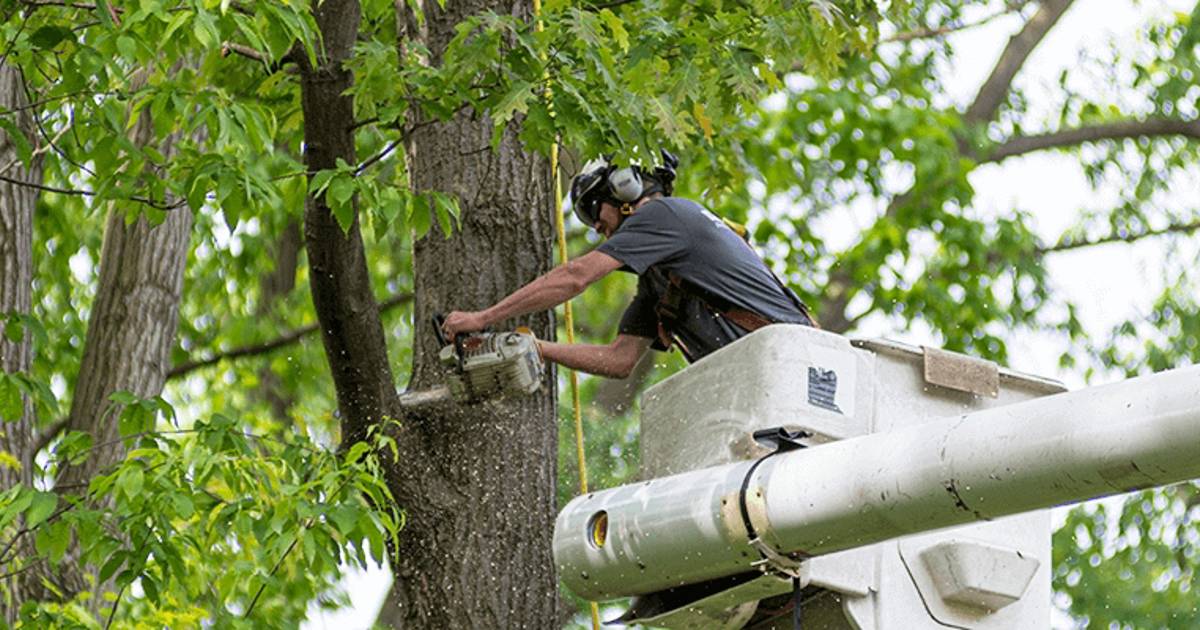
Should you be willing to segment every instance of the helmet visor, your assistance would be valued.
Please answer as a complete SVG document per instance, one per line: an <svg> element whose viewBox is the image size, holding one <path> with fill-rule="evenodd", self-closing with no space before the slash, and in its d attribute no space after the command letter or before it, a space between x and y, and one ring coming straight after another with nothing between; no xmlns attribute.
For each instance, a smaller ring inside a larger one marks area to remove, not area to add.
<svg viewBox="0 0 1200 630"><path fill-rule="evenodd" d="M588 227L594 227L599 217L600 211L600 206L605 186L603 182L607 174L607 166L597 166L584 171L572 181L570 198L573 210L577 218Z"/></svg>

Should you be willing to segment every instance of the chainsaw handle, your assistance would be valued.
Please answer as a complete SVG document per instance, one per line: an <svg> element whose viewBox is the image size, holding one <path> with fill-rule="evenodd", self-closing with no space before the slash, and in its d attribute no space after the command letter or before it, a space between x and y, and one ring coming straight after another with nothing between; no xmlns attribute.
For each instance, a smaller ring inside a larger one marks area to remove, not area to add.
<svg viewBox="0 0 1200 630"><path fill-rule="evenodd" d="M445 317L442 313L438 312L431 316L432 323L437 341L438 341L439 347L443 347L449 343L444 334L443 327L445 321Z"/></svg>
<svg viewBox="0 0 1200 630"><path fill-rule="evenodd" d="M460 374L465 371L464 360L464 338L467 336L463 334L456 334L452 342L448 341L444 333L443 328L445 318L444 314L439 312L433 314L431 318L437 340L440 348L452 343L454 347L457 360L457 370Z"/></svg>

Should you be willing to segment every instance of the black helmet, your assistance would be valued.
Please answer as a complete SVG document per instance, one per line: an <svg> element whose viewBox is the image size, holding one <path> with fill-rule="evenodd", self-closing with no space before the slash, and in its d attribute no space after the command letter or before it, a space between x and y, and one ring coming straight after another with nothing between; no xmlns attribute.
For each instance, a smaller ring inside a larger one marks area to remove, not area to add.
<svg viewBox="0 0 1200 630"><path fill-rule="evenodd" d="M594 226L599 217L601 203L606 201L618 206L634 203L646 195L658 192L668 195L672 194L678 158L663 149L664 164L655 168L653 175L645 173L639 165L618 168L605 157L590 161L572 181L570 195L573 210L579 220L590 227Z"/></svg>

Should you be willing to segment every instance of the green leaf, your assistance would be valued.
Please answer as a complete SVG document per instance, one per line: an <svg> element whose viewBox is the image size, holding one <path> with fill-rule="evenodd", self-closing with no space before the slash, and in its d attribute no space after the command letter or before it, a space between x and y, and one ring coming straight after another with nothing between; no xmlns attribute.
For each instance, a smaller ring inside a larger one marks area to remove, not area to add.
<svg viewBox="0 0 1200 630"><path fill-rule="evenodd" d="M52 49L62 42L68 40L75 41L75 36L71 29L65 27L52 25L42 27L30 35L29 41L36 48L47 50Z"/></svg>
<svg viewBox="0 0 1200 630"><path fill-rule="evenodd" d="M37 491L33 497L30 505L26 513L26 527L32 529L36 527L46 520L54 512L58 502L58 496L52 492Z"/></svg>
<svg viewBox="0 0 1200 630"><path fill-rule="evenodd" d="M160 596L157 581L147 574L142 574L140 580L140 584L147 598L151 603L158 604L160 601Z"/></svg>
<svg viewBox="0 0 1200 630"><path fill-rule="evenodd" d="M115 391L109 396L109 400L124 405L131 405L136 403L141 399L128 391Z"/></svg>
<svg viewBox="0 0 1200 630"><path fill-rule="evenodd" d="M126 496L132 499L140 496L144 483L144 474L139 464L123 471L118 478L118 486Z"/></svg>
<svg viewBox="0 0 1200 630"><path fill-rule="evenodd" d="M452 218L456 224L459 217L459 209L457 203L453 197L439 192L432 192L431 196L437 220L445 238L450 238L452 231Z"/></svg>
<svg viewBox="0 0 1200 630"><path fill-rule="evenodd" d="M349 232L354 220L354 209L352 198L356 188L354 179L343 174L339 174L330 182L326 196L329 206L343 232Z"/></svg>
<svg viewBox="0 0 1200 630"><path fill-rule="evenodd" d="M9 422L15 422L22 417L24 410L24 403L20 388L15 379L12 375L0 373L0 419Z"/></svg>
<svg viewBox="0 0 1200 630"><path fill-rule="evenodd" d="M119 549L109 557L103 565L97 577L100 582L104 582L114 575L119 568L123 565L128 555L127 551Z"/></svg>
<svg viewBox="0 0 1200 630"><path fill-rule="evenodd" d="M337 526L337 530L344 535L349 535L354 529L361 515L361 511L357 508L351 505L342 505L335 509L331 515L333 520Z"/></svg>
<svg viewBox="0 0 1200 630"><path fill-rule="evenodd" d="M432 210L430 202L427 195L421 194L416 194L411 196L412 202L412 207L410 221L415 237L420 238L427 234L432 224Z"/></svg>
<svg viewBox="0 0 1200 630"><path fill-rule="evenodd" d="M534 97L533 84L527 81L519 81L512 86L506 94L502 97L493 110L493 118L498 126L502 126L513 118L516 114L525 112L528 108L529 102Z"/></svg>
<svg viewBox="0 0 1200 630"><path fill-rule="evenodd" d="M137 45L134 39L123 35L118 37L116 41L118 50L125 59L134 60L137 58Z"/></svg>
<svg viewBox="0 0 1200 630"><path fill-rule="evenodd" d="M19 128L12 118L6 115L0 115L0 130L4 131L3 135L12 141L18 157L24 166L28 167L31 163L33 152L33 147L25 133Z"/></svg>
<svg viewBox="0 0 1200 630"><path fill-rule="evenodd" d="M338 174L338 171L328 169L317 172L312 178L309 185L309 194L316 196L320 195L325 191L333 177Z"/></svg>
<svg viewBox="0 0 1200 630"><path fill-rule="evenodd" d="M60 520L38 530L35 540L35 547L37 551L47 557L53 563L59 562L65 554L71 540L71 531L68 524Z"/></svg>
<svg viewBox="0 0 1200 630"><path fill-rule="evenodd" d="M609 9L606 8L600 11L599 16L612 33L614 39L622 51L627 51L629 48L629 35L624 26L624 22Z"/></svg>
<svg viewBox="0 0 1200 630"><path fill-rule="evenodd" d="M353 464L358 462L370 449L370 445L364 441L359 441L352 445L345 455L345 462L348 464Z"/></svg>

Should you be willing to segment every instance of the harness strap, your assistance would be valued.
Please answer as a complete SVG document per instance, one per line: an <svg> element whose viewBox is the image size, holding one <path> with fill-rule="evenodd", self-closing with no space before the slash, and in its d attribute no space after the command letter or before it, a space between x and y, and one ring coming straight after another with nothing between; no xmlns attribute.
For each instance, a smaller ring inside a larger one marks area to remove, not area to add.
<svg viewBox="0 0 1200 630"><path fill-rule="evenodd" d="M756 312L737 307L719 308L701 291L693 290L680 275L672 271L668 274L669 282L655 309L658 319L658 340L664 347L669 348L673 345L678 345L687 357L691 360L692 354L676 333L675 330L681 318L681 309L684 297L690 295L697 299L711 311L735 324L749 332L753 332L763 327L777 322ZM811 323L813 321L801 303L801 311Z"/></svg>

